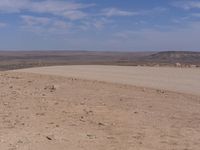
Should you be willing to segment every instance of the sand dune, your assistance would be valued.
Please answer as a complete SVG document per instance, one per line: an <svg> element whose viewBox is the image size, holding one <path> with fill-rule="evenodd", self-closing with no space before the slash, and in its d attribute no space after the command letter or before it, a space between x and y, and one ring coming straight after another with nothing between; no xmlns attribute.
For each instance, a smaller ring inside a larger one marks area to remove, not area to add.
<svg viewBox="0 0 200 150"><path fill-rule="evenodd" d="M17 70L17 72L24 72L44 74L51 75L55 75L69 77L75 77L83 79L95 80L111 82L118 83L127 84L137 86L168 90L173 91L191 94L200 95L200 69L196 68L178 68L156 67L143 67L121 66L107 66L91 65L86 66L59 66L49 67L33 68L27 69Z"/></svg>

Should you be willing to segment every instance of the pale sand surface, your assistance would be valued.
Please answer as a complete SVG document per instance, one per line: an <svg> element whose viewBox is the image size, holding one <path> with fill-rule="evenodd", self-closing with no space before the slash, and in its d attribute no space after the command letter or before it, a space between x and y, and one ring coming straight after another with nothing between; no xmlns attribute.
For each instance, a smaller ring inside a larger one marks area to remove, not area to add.
<svg viewBox="0 0 200 150"><path fill-rule="evenodd" d="M166 91L156 90L145 88L139 88L132 86L110 83L77 79L64 77L26 73L6 72L0 72L0 150L97 150L199 150L200 146L200 97L197 96ZM172 74L177 77L178 82L182 81L178 77L175 72L167 72L172 69L164 69L168 74L161 73L160 69L156 69L147 68L147 73L155 74L160 82L163 76L170 77ZM125 67L121 74L108 77L110 82L111 77L115 78L114 81L120 77L124 77L123 73L127 73L134 76L141 73L140 67L138 72L132 71ZM52 68L46 69L42 72L49 73L55 72L58 74L62 72L67 75L66 67L55 68L52 72ZM99 72L104 78L108 75L102 72L103 69L106 71L110 70L109 75L121 71L110 68L103 68ZM178 70L179 73L183 72L187 74L180 76L180 78L189 76L188 80L192 78L188 74L194 73L187 70ZM94 66L86 69L81 73L86 77L87 73L85 70L95 70ZM80 70L71 68L71 72ZM191 80L192 85L198 85ZM192 75L195 80L199 77ZM197 74L197 70L190 70ZM95 77L102 77L95 73ZM124 84L128 81L122 79ZM35 72L41 72L41 68ZM161 78L156 74L162 74ZM150 78L156 79L150 76Z"/></svg>
<svg viewBox="0 0 200 150"><path fill-rule="evenodd" d="M82 66L60 66L50 67L34 68L18 70L16 71L20 72L24 72L44 74L55 75L70 77L75 77L85 79L89 79L103 81L118 83L127 84L137 86L168 90L173 91L191 94L200 95L200 68L187 68L153 67L144 67L122 66L110 66L90 65Z"/></svg>

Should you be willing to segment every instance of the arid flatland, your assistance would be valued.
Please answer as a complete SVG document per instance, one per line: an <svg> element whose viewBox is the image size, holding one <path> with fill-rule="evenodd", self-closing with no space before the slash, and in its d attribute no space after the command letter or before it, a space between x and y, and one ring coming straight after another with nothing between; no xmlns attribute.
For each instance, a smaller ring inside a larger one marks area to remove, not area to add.
<svg viewBox="0 0 200 150"><path fill-rule="evenodd" d="M196 93L188 94L188 93L165 90L154 87L154 89L136 84L137 82L127 85L122 79L120 73L119 76L123 82L117 82L118 76L110 76L109 72L115 74L113 69L106 69L105 66L100 66L101 70L97 69L94 78L90 78L91 73L96 70L92 68L88 70L87 66L82 66L83 70L78 66L74 67L70 66L66 67L39 68L24 70L0 72L0 87L1 91L0 96L0 149L7 150L33 150L37 149L48 150L53 150L57 149L62 150L70 149L77 150L90 150L92 149L103 150L107 149L112 150L120 150L124 149L137 150L166 150L170 149L179 150L199 150L200 144L200 96ZM121 68L122 73L126 72L126 79L128 83L135 78L128 78L133 75L135 74L129 74L131 70ZM186 79L189 73L198 84L198 75L194 78L192 70L188 70L186 75L181 77ZM161 78L157 78L159 82L164 77L161 72L163 68L159 71L155 71L162 74ZM176 73L171 72L171 76L176 77ZM140 77L140 83L148 81L142 81L144 77ZM108 76L109 81L101 80ZM191 81L191 86L198 86ZM89 78L81 78L81 71L82 75ZM144 73L148 77L145 72L138 72L139 74ZM75 74L78 70L80 75ZM154 72L148 71L150 74Z"/></svg>

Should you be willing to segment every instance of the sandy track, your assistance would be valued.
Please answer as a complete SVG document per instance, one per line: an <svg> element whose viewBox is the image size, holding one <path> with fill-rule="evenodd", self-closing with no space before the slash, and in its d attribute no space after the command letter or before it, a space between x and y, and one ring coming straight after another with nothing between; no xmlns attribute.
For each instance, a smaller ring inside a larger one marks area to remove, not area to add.
<svg viewBox="0 0 200 150"><path fill-rule="evenodd" d="M111 82L117 83L128 84L136 86L148 87L152 88L161 89L179 92L193 94L200 95L200 69L194 68L173 68L151 67L143 67L121 66L107 66L89 65L87 66L59 66L51 67L33 68L27 69L17 70L17 72L24 72L44 74L55 75L70 77L75 77L79 78L95 80Z"/></svg>
<svg viewBox="0 0 200 150"><path fill-rule="evenodd" d="M0 72L0 150L7 150L90 150L94 149L99 150L199 150L200 144L200 97L172 92L140 88L124 85L102 82L83 80L72 78L45 75L22 73Z"/></svg>

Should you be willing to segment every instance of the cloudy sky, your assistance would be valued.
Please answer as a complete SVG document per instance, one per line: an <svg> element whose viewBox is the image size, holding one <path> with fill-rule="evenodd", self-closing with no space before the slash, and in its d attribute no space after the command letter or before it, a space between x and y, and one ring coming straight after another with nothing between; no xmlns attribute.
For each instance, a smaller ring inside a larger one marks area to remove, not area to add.
<svg viewBox="0 0 200 150"><path fill-rule="evenodd" d="M200 0L0 0L0 50L107 50L136 51L159 50L200 50Z"/></svg>

